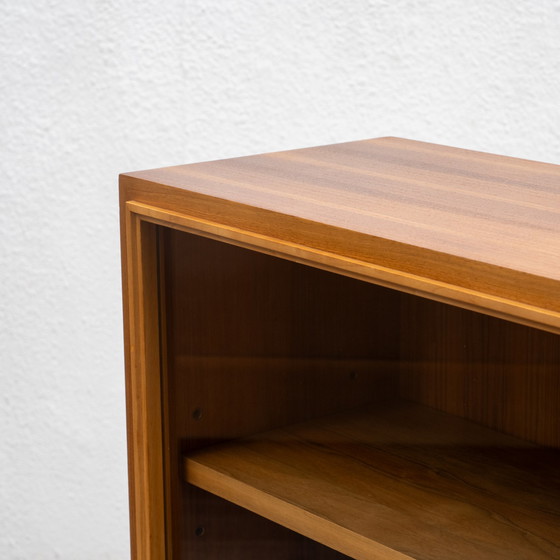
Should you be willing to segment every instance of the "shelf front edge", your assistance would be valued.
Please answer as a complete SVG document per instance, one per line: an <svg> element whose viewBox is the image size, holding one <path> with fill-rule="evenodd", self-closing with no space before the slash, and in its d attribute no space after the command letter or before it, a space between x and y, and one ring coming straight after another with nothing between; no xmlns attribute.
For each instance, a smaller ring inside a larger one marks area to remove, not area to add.
<svg viewBox="0 0 560 560"><path fill-rule="evenodd" d="M344 554L349 555L356 560L370 560L374 559L393 560L415 560L410 556L402 553L314 514L254 487L217 472L203 464L187 457L184 464L189 483L220 496L220 497L262 516ZM266 502L266 508L261 506Z"/></svg>
<svg viewBox="0 0 560 560"><path fill-rule="evenodd" d="M159 225L198 235L281 258L285 258L303 264L433 300L467 309L554 333L560 335L560 312L444 282L427 277L326 251L209 220L162 208L134 200L128 200L125 205L129 211L140 216L143 220Z"/></svg>

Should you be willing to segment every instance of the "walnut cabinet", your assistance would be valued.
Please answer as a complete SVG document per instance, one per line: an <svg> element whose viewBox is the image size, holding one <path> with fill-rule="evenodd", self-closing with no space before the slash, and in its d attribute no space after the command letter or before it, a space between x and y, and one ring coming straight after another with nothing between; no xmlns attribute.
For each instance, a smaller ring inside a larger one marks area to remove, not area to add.
<svg viewBox="0 0 560 560"><path fill-rule="evenodd" d="M560 167L396 138L384 138L123 174L120 178L132 555L137 560L341 560L507 560L560 559Z"/></svg>

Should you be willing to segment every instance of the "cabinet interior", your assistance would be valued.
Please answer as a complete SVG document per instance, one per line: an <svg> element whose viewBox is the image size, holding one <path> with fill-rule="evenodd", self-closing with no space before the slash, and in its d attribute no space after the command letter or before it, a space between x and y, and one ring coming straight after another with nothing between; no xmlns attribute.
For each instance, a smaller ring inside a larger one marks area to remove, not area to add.
<svg viewBox="0 0 560 560"><path fill-rule="evenodd" d="M498 527L508 526L520 558L549 558L560 553L560 374L560 336L188 233L158 226L160 315L164 430L165 494L168 547L176 559L364 559L511 558L500 533L501 554L487 533L480 510ZM323 489L363 484L354 491L380 508L376 519L357 516L361 504L326 503L325 509L297 501L308 485L299 490L290 470L296 464L312 472L325 471L325 486L308 486L320 502ZM251 468L227 463L243 449L248 466L253 456L263 470L275 461L287 472L263 471L263 485L249 491ZM468 543L440 520L454 517L473 536ZM291 494L278 498L273 484L276 477L285 476ZM395 489L381 504L376 498L375 480L388 481L379 490ZM407 491L415 509L406 511L397 504ZM375 456L369 463L359 455L365 449L384 457L383 466ZM406 526L406 519L420 513L424 516L416 526ZM262 505L262 495L275 496L271 506ZM374 445L363 444L371 426ZM343 447L354 462L343 463ZM412 538L396 538L399 529ZM456 546L451 556L447 547L452 541ZM514 521L500 522L511 514ZM230 474L239 467L240 477Z"/></svg>

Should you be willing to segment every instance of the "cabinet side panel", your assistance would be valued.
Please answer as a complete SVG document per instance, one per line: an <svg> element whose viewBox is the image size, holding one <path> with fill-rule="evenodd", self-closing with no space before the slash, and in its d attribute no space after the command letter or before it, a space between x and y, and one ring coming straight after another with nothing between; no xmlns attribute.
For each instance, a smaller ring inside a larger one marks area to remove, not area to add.
<svg viewBox="0 0 560 560"><path fill-rule="evenodd" d="M182 232L166 230L164 246L166 339L167 364L165 408L168 463L171 467L169 496L171 501L174 558L204 559L224 558L218 552L222 529L205 531L204 539L195 538L201 512L206 506L228 526L229 507L202 496L181 481L181 454L203 446L354 407L372 401L392 398L396 392L398 365L399 294L389 290L284 260ZM308 558L301 552L316 546L288 532L271 530L286 557ZM254 537L264 522L251 516L235 517L238 539ZM233 539L227 558L236 558L235 548L242 543ZM268 557L268 543L255 558ZM208 552L201 554L201 542Z"/></svg>
<svg viewBox="0 0 560 560"><path fill-rule="evenodd" d="M159 321L159 300L157 274L157 228L126 211L123 216L123 280L127 415L131 542L131 555L134 560L151 560L166 557L165 537L162 441L160 344Z"/></svg>
<svg viewBox="0 0 560 560"><path fill-rule="evenodd" d="M544 445L560 447L560 336L469 311L411 296L403 296L401 348L403 364L399 391L403 397L467 418L504 432Z"/></svg>

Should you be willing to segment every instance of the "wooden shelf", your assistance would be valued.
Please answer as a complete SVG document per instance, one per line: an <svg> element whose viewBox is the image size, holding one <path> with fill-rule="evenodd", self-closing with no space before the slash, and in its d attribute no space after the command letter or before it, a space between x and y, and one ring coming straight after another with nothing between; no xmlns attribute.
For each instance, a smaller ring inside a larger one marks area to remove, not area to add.
<svg viewBox="0 0 560 560"><path fill-rule="evenodd" d="M499 433L474 423L424 406L403 401L397 401L298 424L196 451L184 459L185 477L188 482L359 560L412 558L426 560L543 559L560 558L560 452Z"/></svg>

